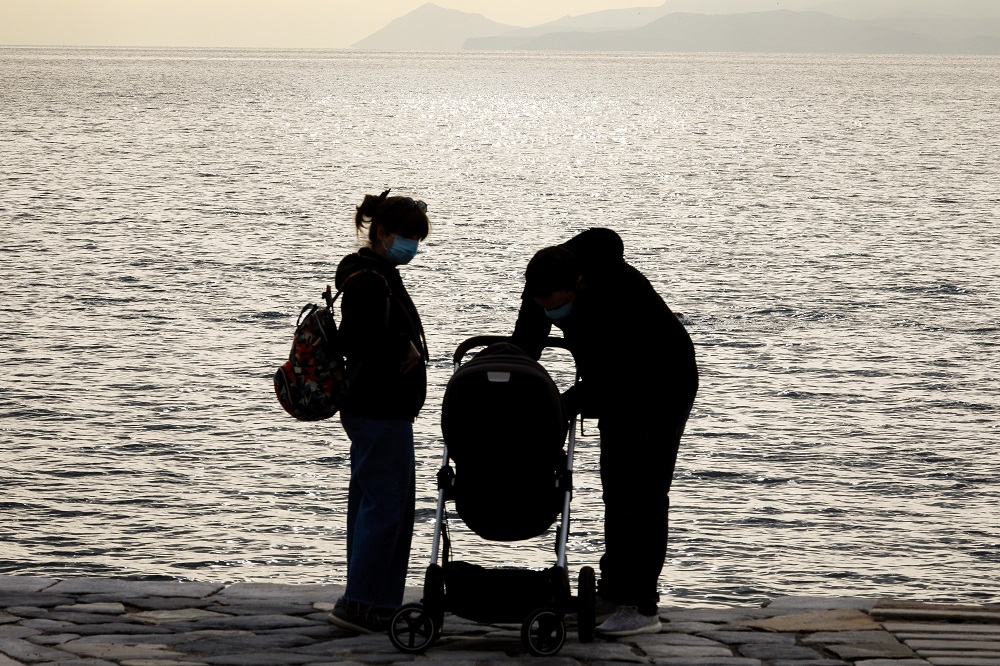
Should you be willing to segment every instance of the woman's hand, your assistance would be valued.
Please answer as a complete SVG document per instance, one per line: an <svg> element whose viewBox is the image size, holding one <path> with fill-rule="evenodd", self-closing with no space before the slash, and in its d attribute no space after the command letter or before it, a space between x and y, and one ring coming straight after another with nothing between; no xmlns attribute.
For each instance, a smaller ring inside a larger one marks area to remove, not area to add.
<svg viewBox="0 0 1000 666"><path fill-rule="evenodd" d="M400 367L401 373L405 374L417 367L422 360L422 355L411 340L407 355Z"/></svg>

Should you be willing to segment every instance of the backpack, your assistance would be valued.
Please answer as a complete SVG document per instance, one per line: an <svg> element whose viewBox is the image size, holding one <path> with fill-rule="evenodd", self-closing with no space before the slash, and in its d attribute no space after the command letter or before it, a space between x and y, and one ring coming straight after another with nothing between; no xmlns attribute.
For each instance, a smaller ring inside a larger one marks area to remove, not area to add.
<svg viewBox="0 0 1000 666"><path fill-rule="evenodd" d="M335 295L331 295L331 288L328 284L322 295L326 305L322 306L312 303L305 305L300 312L296 325L294 337L288 360L275 371L273 379L276 396L283 409L297 420L312 421L330 418L337 413L349 388L349 381L346 370L346 362L333 311L333 305L350 279L362 272L378 272L363 270L349 275Z"/></svg>

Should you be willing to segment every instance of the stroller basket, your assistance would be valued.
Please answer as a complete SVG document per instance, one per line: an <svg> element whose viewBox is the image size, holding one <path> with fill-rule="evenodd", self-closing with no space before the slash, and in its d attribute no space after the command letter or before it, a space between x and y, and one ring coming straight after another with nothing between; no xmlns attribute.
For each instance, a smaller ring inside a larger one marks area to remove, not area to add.
<svg viewBox="0 0 1000 666"><path fill-rule="evenodd" d="M558 580L560 573L554 569L539 570L523 569L491 569L460 561L446 563L443 569L449 609L458 616L481 623L502 622L519 623L532 611L538 608L556 606L559 601L555 592L563 587ZM489 597L489 603L484 603L484 597Z"/></svg>

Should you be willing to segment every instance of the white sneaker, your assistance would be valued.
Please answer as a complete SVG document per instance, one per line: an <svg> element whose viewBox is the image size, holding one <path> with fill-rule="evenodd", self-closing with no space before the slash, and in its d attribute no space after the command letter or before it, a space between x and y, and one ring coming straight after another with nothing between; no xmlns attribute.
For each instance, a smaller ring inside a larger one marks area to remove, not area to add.
<svg viewBox="0 0 1000 666"><path fill-rule="evenodd" d="M663 629L658 615L648 616L640 614L636 606L619 606L611 616L596 628L596 632L604 636L616 637L650 633L658 633Z"/></svg>

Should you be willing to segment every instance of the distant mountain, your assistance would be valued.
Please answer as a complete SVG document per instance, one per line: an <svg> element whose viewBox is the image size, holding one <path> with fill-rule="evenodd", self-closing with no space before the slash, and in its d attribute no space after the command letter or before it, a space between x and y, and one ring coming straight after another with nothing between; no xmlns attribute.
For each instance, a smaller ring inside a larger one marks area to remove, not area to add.
<svg viewBox="0 0 1000 666"><path fill-rule="evenodd" d="M860 19L872 19L888 14L905 11L962 17L1000 18L1000 3L995 0L665 0L663 6L673 12L698 13L702 14L745 13L782 10L797 11L817 11L845 18Z"/></svg>
<svg viewBox="0 0 1000 666"><path fill-rule="evenodd" d="M385 27L353 45L358 48L392 50L549 50L735 52L953 53L1000 54L1000 0L665 0L662 5L593 12L523 29L491 21L481 15L443 8L430 2L390 23Z"/></svg>
<svg viewBox="0 0 1000 666"><path fill-rule="evenodd" d="M975 18L938 15L906 11L886 14L870 20L870 24L889 29L899 30L928 35L944 41L954 41L988 37L1000 38L1000 18Z"/></svg>
<svg viewBox="0 0 1000 666"><path fill-rule="evenodd" d="M576 16L568 16L543 24L531 27L515 29L503 34L509 36L536 36L552 32L573 31L599 31L619 29L631 29L645 25L674 11L671 7L672 2L669 0L659 7L639 7L598 11Z"/></svg>
<svg viewBox="0 0 1000 666"><path fill-rule="evenodd" d="M886 29L815 12L774 11L745 14L706 15L683 13L673 13L633 30L552 33L529 39L500 36L466 40L465 48L498 50L517 49L542 50L629 51L660 51L677 52L710 51L720 52L911 53L939 52L943 47L930 37Z"/></svg>
<svg viewBox="0 0 1000 666"><path fill-rule="evenodd" d="M413 11L391 22L383 28L353 45L358 48L388 50L459 50L467 39L498 34L511 30L514 26L498 23L488 19L481 15L443 8L431 3L426 3Z"/></svg>
<svg viewBox="0 0 1000 666"><path fill-rule="evenodd" d="M1000 18L1000 3L995 0L827 0L815 5L812 9L837 16L856 19L876 19L890 14L913 13L929 14L944 17L985 18ZM783 4L788 5L800 0L784 0ZM794 9L785 5L784 9Z"/></svg>
<svg viewBox="0 0 1000 666"><path fill-rule="evenodd" d="M992 55L1000 55L1000 38L989 36L978 36L959 40L951 45L950 52L957 54Z"/></svg>

